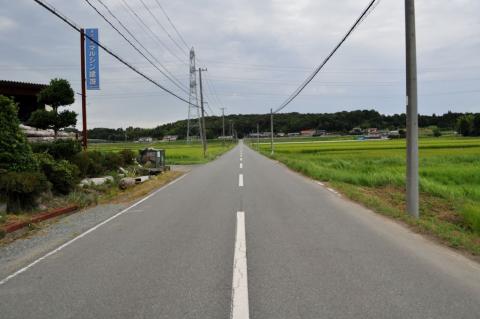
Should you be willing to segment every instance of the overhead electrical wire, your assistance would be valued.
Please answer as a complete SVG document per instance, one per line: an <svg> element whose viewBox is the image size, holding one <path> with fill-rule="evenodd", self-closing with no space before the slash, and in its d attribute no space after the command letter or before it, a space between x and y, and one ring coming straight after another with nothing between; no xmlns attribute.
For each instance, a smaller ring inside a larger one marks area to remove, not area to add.
<svg viewBox="0 0 480 319"><path fill-rule="evenodd" d="M147 11L148 11L153 18L156 22L167 35L170 39L177 47L179 50L187 56L188 56L188 48L186 52L170 34L168 31L153 13L149 7L147 6L143 0L139 0Z"/></svg>
<svg viewBox="0 0 480 319"><path fill-rule="evenodd" d="M95 0L99 2L108 12L120 25L135 41L137 43L149 54L151 58L155 60L160 66L164 72L160 70L159 71L179 88L186 93L188 93L188 90L157 58L146 48L120 20L110 9L102 0ZM91 5L89 1L85 0L85 1ZM94 8L97 13L100 12Z"/></svg>
<svg viewBox="0 0 480 319"><path fill-rule="evenodd" d="M371 11L376 7L375 4L380 0L371 0L360 16L355 22L342 39L320 65L314 70L312 74L308 76L296 90L277 108L272 113L277 113L283 109L295 99L313 79L323 68L337 51L358 26Z"/></svg>
<svg viewBox="0 0 480 319"><path fill-rule="evenodd" d="M184 102L194 106L199 107L197 105L192 103L178 95L169 89L160 84L127 62L117 54L100 42L91 37L87 34L84 36L97 45L102 49L108 54L145 79L167 93ZM80 33L82 32L82 28L78 27L72 20L61 13L52 6L40 0L32 0L48 11L56 16L68 25L75 30Z"/></svg>
<svg viewBox="0 0 480 319"><path fill-rule="evenodd" d="M147 32L149 35L153 36L156 41L166 50L181 63L187 64L185 60L180 58L179 56L168 47L156 33L154 33L150 27L148 27L144 21L134 9L130 6L126 0L122 0L123 5L127 8L127 10L143 27Z"/></svg>
<svg viewBox="0 0 480 319"><path fill-rule="evenodd" d="M166 12L163 7L158 0L155 0L158 6L167 19L169 23L180 39L181 41L184 45L188 52L190 49L188 45L174 24L171 20L169 16Z"/></svg>

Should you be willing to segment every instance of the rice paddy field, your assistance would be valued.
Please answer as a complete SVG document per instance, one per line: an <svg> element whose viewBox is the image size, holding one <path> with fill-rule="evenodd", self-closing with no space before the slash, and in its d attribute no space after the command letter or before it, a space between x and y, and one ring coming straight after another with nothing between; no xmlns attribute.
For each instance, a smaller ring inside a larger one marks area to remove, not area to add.
<svg viewBox="0 0 480 319"><path fill-rule="evenodd" d="M442 137L441 138L420 138L420 177L421 199L421 217L418 221L405 214L405 198L406 144L405 140L335 141L313 141L298 143L279 143L275 145L275 154L270 156L270 144L264 143L259 145L260 152L283 163L292 169L317 180L325 182L340 191L346 196L382 213L403 221L418 231L428 233L452 246L461 248L480 257L480 138ZM252 141L251 145L254 150L258 146Z"/></svg>
<svg viewBox="0 0 480 319"><path fill-rule="evenodd" d="M184 141L176 141L174 142L163 142L141 143L134 142L116 143L107 143L89 144L89 151L116 152L126 149L137 151L148 147L160 149L165 149L166 153L166 159L167 165L176 165L199 164L207 162L216 158L232 148L235 144L229 140L223 144L221 141L208 141L207 156L205 159L203 156L203 149L200 142L192 142L188 144Z"/></svg>

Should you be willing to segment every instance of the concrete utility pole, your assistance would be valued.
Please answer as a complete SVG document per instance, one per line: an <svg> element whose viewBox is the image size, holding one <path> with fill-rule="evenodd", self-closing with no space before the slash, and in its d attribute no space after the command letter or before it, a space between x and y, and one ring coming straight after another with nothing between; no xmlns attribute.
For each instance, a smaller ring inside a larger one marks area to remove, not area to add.
<svg viewBox="0 0 480 319"><path fill-rule="evenodd" d="M85 50L85 34L84 29L81 29L80 36L81 61L81 73L82 107L82 130L83 128L82 136L82 140L83 150L87 150L88 143L87 130L86 104L86 81Z"/></svg>
<svg viewBox="0 0 480 319"><path fill-rule="evenodd" d="M222 111L222 145L224 145L225 141L225 121L224 112L226 108L224 107L220 108Z"/></svg>
<svg viewBox="0 0 480 319"><path fill-rule="evenodd" d="M273 122L273 109L271 109L271 155L275 154L274 153L274 145L273 141L274 143Z"/></svg>
<svg viewBox="0 0 480 319"><path fill-rule="evenodd" d="M203 149L203 153L204 159L206 156L207 149L206 130L205 124L204 107L203 93L202 76L202 71L207 71L207 69L205 69L199 68L199 80L200 92L201 108L202 128L203 134L202 139Z"/></svg>
<svg viewBox="0 0 480 319"><path fill-rule="evenodd" d="M257 150L259 150L259 123L257 123Z"/></svg>
<svg viewBox="0 0 480 319"><path fill-rule="evenodd" d="M407 120L407 164L406 201L408 213L415 218L419 218L419 170L418 147L418 127L417 82L416 44L415 13L415 7L414 0L405 0L406 38L406 87L407 95L406 100L407 104L406 108Z"/></svg>

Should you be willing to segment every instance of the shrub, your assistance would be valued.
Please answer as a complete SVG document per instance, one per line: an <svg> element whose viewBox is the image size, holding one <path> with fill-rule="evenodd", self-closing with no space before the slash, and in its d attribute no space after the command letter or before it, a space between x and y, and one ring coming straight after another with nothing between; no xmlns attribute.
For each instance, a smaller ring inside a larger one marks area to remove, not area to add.
<svg viewBox="0 0 480 319"><path fill-rule="evenodd" d="M38 172L6 172L0 174L0 192L7 194L7 212L17 213L16 212L31 210L36 207L36 199L44 191L48 190L48 182L45 176Z"/></svg>
<svg viewBox="0 0 480 319"><path fill-rule="evenodd" d="M74 156L71 161L74 164L79 168L81 178L82 177L95 177L100 175L104 173L105 171L102 165L102 157L100 152L93 151L95 152L82 152Z"/></svg>
<svg viewBox="0 0 480 319"><path fill-rule="evenodd" d="M9 171L34 171L38 168L32 157L32 152L24 134L19 127L20 122L17 116L18 110L16 104L10 99L0 95L0 168Z"/></svg>
<svg viewBox="0 0 480 319"><path fill-rule="evenodd" d="M0 193L6 198L7 204L7 212L15 212L32 209L36 206L36 198L43 191L48 189L48 183L44 175L38 171L38 165L28 144L25 136L19 127L19 120L17 116L18 110L14 102L10 99L0 95Z"/></svg>
<svg viewBox="0 0 480 319"><path fill-rule="evenodd" d="M124 149L120 151L119 154L122 158L123 161L123 165L133 165L136 157L136 153L133 151L129 149Z"/></svg>
<svg viewBox="0 0 480 319"><path fill-rule="evenodd" d="M434 138L435 137L441 137L442 135L442 134L441 130L437 127L438 128L435 128L432 130Z"/></svg>
<svg viewBox="0 0 480 319"><path fill-rule="evenodd" d="M53 142L32 143L31 147L34 153L46 153L52 155L56 159L64 159L69 160L73 158L76 154L80 153L82 149L79 141L71 140L57 140Z"/></svg>
<svg viewBox="0 0 480 319"><path fill-rule="evenodd" d="M37 154L37 158L40 167L43 172L48 180L52 185L52 190L56 193L65 195L74 189L79 180L80 171L76 165L72 164L65 160L55 161L51 155L45 154Z"/></svg>

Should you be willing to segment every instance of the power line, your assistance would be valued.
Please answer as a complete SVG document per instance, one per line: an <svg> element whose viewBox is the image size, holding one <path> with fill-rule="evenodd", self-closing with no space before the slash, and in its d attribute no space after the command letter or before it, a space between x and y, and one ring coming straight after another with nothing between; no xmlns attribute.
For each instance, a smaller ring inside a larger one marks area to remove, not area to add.
<svg viewBox="0 0 480 319"><path fill-rule="evenodd" d="M183 37L178 30L166 12L163 7L158 0L155 0L157 4L163 13L174 30L184 45L187 50L187 52L190 48L188 44L186 42Z"/></svg>
<svg viewBox="0 0 480 319"><path fill-rule="evenodd" d="M89 1L91 0L85 0L90 7L94 9L104 20L126 41L140 54L154 67L163 75L169 79L173 84L179 88L184 92L188 94L188 91L184 88L180 86L174 81L163 71L154 63L134 44L109 20Z"/></svg>
<svg viewBox="0 0 480 319"><path fill-rule="evenodd" d="M179 61L184 64L186 64L187 63L183 60L164 43L157 34L152 31L150 27L148 27L141 17L137 13L126 1L127 0L122 0L123 5L127 8L128 12L139 22L143 27L147 31L149 35L154 37L153 39L155 40L166 50Z"/></svg>
<svg viewBox="0 0 480 319"><path fill-rule="evenodd" d="M97 0L108 12L120 25L145 51L159 64L168 75L159 70L163 75L164 75L171 81L179 88L185 92L187 92L187 89L162 63L140 42L120 20L110 9L102 0ZM91 5L88 0L85 1Z"/></svg>
<svg viewBox="0 0 480 319"><path fill-rule="evenodd" d="M104 45L87 34L84 36L97 45L107 53L116 59L130 69L144 78L148 81L167 93L186 103L191 104L191 103L157 82L137 69L111 50ZM48 11L56 16L75 30L81 34L81 28L79 27L67 17L50 5L40 0L33 0Z"/></svg>
<svg viewBox="0 0 480 319"><path fill-rule="evenodd" d="M175 40L161 23L152 12L148 6L147 6L143 0L139 0L150 14L156 22L167 35L171 40L177 47L183 53L187 55L187 51L186 53L184 50Z"/></svg>
<svg viewBox="0 0 480 319"><path fill-rule="evenodd" d="M378 0L372 0L369 4L346 34L322 63L321 65L317 67L311 75L288 97L273 113L277 113L283 109L296 98L313 79L328 62L331 58L364 19L375 7L374 6Z"/></svg>

